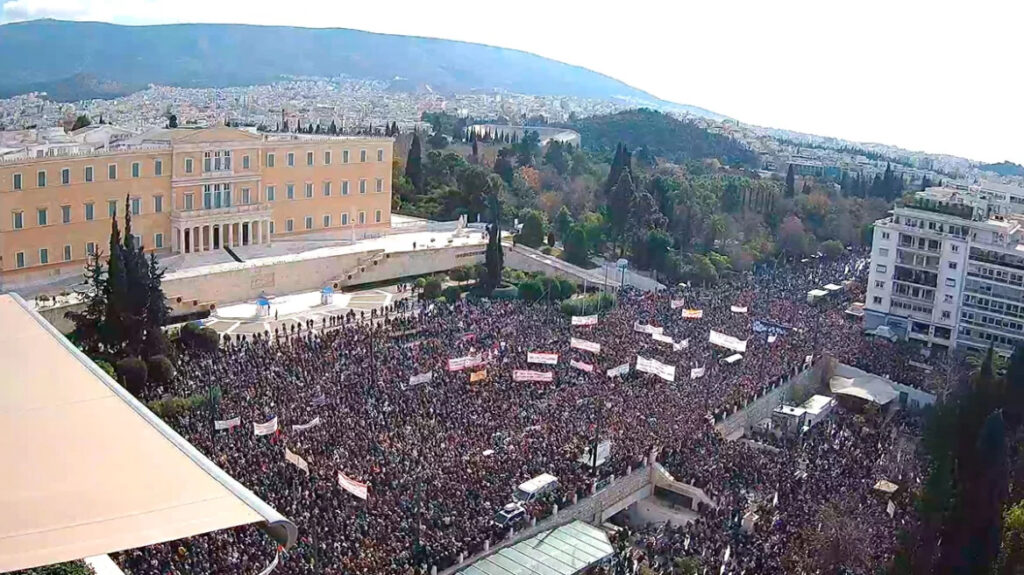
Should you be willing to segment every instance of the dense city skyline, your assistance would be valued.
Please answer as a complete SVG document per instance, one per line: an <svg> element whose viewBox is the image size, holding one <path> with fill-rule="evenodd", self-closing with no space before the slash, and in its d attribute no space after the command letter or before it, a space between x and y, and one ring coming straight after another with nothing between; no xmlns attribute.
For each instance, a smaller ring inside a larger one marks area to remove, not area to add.
<svg viewBox="0 0 1024 575"><path fill-rule="evenodd" d="M969 10L914 2L841 13L803 2L769 6L744 3L723 5L655 6L627 11L611 19L581 12L579 7L525 2L520 10L502 14L503 25L479 25L478 7L457 0L444 9L411 3L389 11L385 19L375 6L335 6L310 0L301 0L284 14L272 6L248 5L242 11L236 1L204 6L189 0L169 6L162 0L143 2L97 2L93 0L10 0L1 4L3 22L46 17L137 24L184 22L224 22L354 28L377 32L446 38L519 49L604 73L667 100L707 108L744 122L864 142L878 142L926 152L953 154L981 161L1024 160L1014 138L1024 126L1024 114L1012 103L1013 85L997 89L976 89L981 79L996 86L1002 72L1011 69L1011 23L1020 21L1019 7L976 4ZM538 22L566 22L557 35ZM724 26L697 26L694 22L724 22ZM955 33L957 42L938 41ZM623 30L644 30L642 34L624 34ZM682 58L679 54L696 54L700 57Z"/></svg>

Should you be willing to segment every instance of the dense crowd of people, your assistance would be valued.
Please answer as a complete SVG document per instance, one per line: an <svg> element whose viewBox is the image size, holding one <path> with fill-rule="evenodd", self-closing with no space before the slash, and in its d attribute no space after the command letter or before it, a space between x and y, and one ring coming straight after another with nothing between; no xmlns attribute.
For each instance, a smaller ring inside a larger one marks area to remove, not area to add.
<svg viewBox="0 0 1024 575"><path fill-rule="evenodd" d="M675 477L700 486L718 503L689 528L639 532L639 548L655 563L673 554L722 557L728 546L730 571L785 573L786 547L803 533L823 503L849 492L851 508L874 514L861 489L884 454L882 438L864 437L845 415L815 430L799 447L780 450L724 440L713 430L714 418L744 404L802 368L808 355L822 352L871 371L925 387L936 385L942 369L907 371L898 345L865 339L860 324L843 313L864 274L862 259L847 257L737 276L709 288L689 286L658 294L622 291L617 308L601 313L596 326L575 326L557 306L509 301L410 304L408 299L364 322L351 315L289 330L235 338L214 353L181 349L174 383L154 394L206 394L215 385L221 392L215 409L189 412L170 422L189 441L299 527L300 543L282 554L276 573L410 574L445 568L508 535L491 523L519 483L545 472L557 476L560 488L549 501L527 508L537 518L588 495L595 476L577 460L597 434L613 441L611 456L599 472L605 476L638 467L652 451ZM130 574L257 573L274 557L274 543L253 527L242 527L118 554L117 562ZM636 360L637 355L677 367L673 382L633 369L622 377L608 377L607 370ZM734 352L708 343L710 328L748 342L743 359L730 365L719 361ZM854 279L845 291L815 306L805 302L808 289ZM754 537L737 535L738 517L753 505L763 512ZM366 501L339 487L338 472L369 486ZM554 372L551 382L513 381L513 370ZM890 552L895 528L874 530L879 558ZM479 355L483 365L449 372L448 359ZM557 365L527 364L527 352L559 353ZM256 437L252 424L279 418L279 432ZM569 347L570 336L602 345L599 354ZM674 345L637 330L637 326L659 326ZM309 474L284 458L285 448L308 462ZM213 422L237 417L243 425L215 432ZM701 319L683 319L682 309L702 309ZM771 511L763 509L768 490L778 494ZM432 372L431 380L411 386L410 377ZM703 378L690 379L691 368L705 368ZM319 418L319 425L293 429ZM754 332L755 322L772 328Z"/></svg>

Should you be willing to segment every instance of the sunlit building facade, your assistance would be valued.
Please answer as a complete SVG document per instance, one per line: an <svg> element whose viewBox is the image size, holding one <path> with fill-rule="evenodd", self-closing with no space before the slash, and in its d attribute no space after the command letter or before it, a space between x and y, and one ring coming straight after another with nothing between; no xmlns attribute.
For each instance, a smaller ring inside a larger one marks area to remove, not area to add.
<svg viewBox="0 0 1024 575"><path fill-rule="evenodd" d="M157 129L98 150L49 153L43 150L0 158L0 289L53 281L66 274L80 274L89 253L106 252L112 219L131 211L133 236L145 250L165 254L184 254L267 243L275 238L317 233L355 239L380 234L390 226L393 140L384 137L263 134L220 126L200 129Z"/></svg>

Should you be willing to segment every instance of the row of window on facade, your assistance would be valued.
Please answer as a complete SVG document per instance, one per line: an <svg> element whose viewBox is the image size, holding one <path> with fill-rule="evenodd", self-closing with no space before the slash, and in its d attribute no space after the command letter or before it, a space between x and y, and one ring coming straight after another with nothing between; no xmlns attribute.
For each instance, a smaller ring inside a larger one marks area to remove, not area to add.
<svg viewBox="0 0 1024 575"><path fill-rule="evenodd" d="M1021 305L1010 303L975 295L966 295L964 299L964 307L1001 315L1006 315L1018 318L1024 320L1024 309Z"/></svg>
<svg viewBox="0 0 1024 575"><path fill-rule="evenodd" d="M36 225L45 226L50 224L49 208L36 208ZM60 224L66 224L72 223L72 206L63 204L60 208ZM92 222L95 218L95 206L93 202L83 203L83 220ZM13 220L12 227L16 230L25 228L24 212L19 210L12 213ZM142 211L142 197L130 198L130 207L132 215L140 215ZM120 200L107 200L107 214L110 219L116 217ZM163 196L153 196L153 213L163 213Z"/></svg>
<svg viewBox="0 0 1024 575"><path fill-rule="evenodd" d="M962 313L960 318L964 320L965 325L961 325L961 334L971 337L992 341L994 340L998 343L1006 343L995 340L996 337L1001 337L994 334L989 335L983 328L1008 329L1020 332L1024 326L1018 321L1011 321L983 315L975 320L974 314L968 313ZM983 329L972 329L966 325L972 325L976 327L980 327ZM970 314L971 319L967 319Z"/></svg>
<svg viewBox="0 0 1024 575"><path fill-rule="evenodd" d="M41 226L50 225L49 208L36 208L36 225ZM12 211L12 227L16 230L23 229L25 225L24 211ZM72 223L72 206L63 204L60 208L60 224L66 224ZM95 218L95 204L91 202L83 204L83 220L92 222ZM130 208L132 215L140 215L142 211L142 197L130 198ZM116 217L120 200L107 200L107 214L110 219ZM153 196L153 213L163 213L163 196Z"/></svg>
<svg viewBox="0 0 1024 575"><path fill-rule="evenodd" d="M333 226L333 219L331 214L324 214L322 217L322 228L329 228ZM304 230L310 230L314 229L314 216L304 216ZM349 213L345 212L340 214L340 226L348 226L352 224ZM355 223L358 225L366 225L366 211L358 211ZM285 222L285 232L291 232L295 231L295 223L293 219L287 219ZM375 210L373 223L378 224L382 223L383 219L383 210ZM274 221L270 221L270 228L271 233L275 233Z"/></svg>
<svg viewBox="0 0 1024 575"><path fill-rule="evenodd" d="M996 334L991 333L983 329L973 329L968 326L960 326L959 330L959 334L967 337L971 337L1007 346L1015 346L1019 344L1021 340L1008 335Z"/></svg>
<svg viewBox="0 0 1024 575"><path fill-rule="evenodd" d="M276 167L276 153L269 151L266 155L266 167L271 168ZM316 154L312 151L306 151L305 166L316 166L315 160ZM293 167L296 165L296 156L294 152L287 152L285 155L286 166ZM331 165L333 159L332 150L324 150L322 165ZM341 159L341 164L346 164L350 163L350 150L342 150ZM376 162L385 162L384 149L379 147L376 152ZM367 150L362 148L359 152L359 163L367 163Z"/></svg>
<svg viewBox="0 0 1024 575"><path fill-rule="evenodd" d="M36 187L41 188L47 187L48 181L48 170L38 170L36 177ZM19 191L24 189L23 175L15 172L12 176L12 191ZM62 168L60 172L60 185L68 185L72 183L71 168ZM95 181L94 166L85 166L83 170L83 182L90 183ZM107 166L107 180L118 180L118 165L112 163ZM131 167L131 178L142 178L141 162L132 162ZM154 160L154 176L161 176L163 172L162 160Z"/></svg>
<svg viewBox="0 0 1024 575"><path fill-rule="evenodd" d="M277 187L269 184L266 188L266 199L271 202L277 200ZM315 194L314 185L311 181L304 184L304 197L308 199L313 198ZM333 192L333 183L329 181L322 182L322 195L329 198ZM295 184L289 183L285 185L285 199L295 199ZM350 194L350 183L347 179L340 182L340 196L346 196ZM375 193L384 193L384 180L378 177L375 181ZM359 194L367 194L367 179L359 179Z"/></svg>
<svg viewBox="0 0 1024 575"><path fill-rule="evenodd" d="M230 184L203 185L203 209L214 209L233 206L233 202ZM36 225L45 226L50 224L49 212L48 208L37 208ZM23 229L26 223L23 211L14 211L12 215L13 219L13 229L18 230ZM60 206L61 216L60 223L67 224L72 222L72 207L68 205ZM83 217L85 221L95 220L95 208L92 202L83 204ZM250 187L241 188L240 200L242 205L252 204L254 200ZM130 200L132 215L140 215L142 211L142 199L137 197ZM153 213L163 213L163 196L153 196ZM184 196L184 210L189 211L195 209L193 194L187 192ZM108 200L108 217L116 217L119 200ZM267 201L276 201L276 186L266 186ZM286 184L286 199L295 199L294 184ZM323 195L329 197L332 193L332 182L323 182ZM305 183L305 198L312 198L314 194L312 183ZM341 181L341 196L349 195L349 181ZM367 180L359 180L359 194L366 194ZM375 192L380 193L384 191L383 179L377 178Z"/></svg>
<svg viewBox="0 0 1024 575"><path fill-rule="evenodd" d="M231 171L231 151L204 152L203 165L204 172ZM23 173L13 173L12 178L12 190L17 191L25 190ZM36 172L36 187L45 188L48 184L48 171L44 169ZM85 166L83 170L82 181L86 183L95 182L94 166ZM72 181L71 168L61 168L60 173L60 185L70 185ZM118 164L112 163L107 165L107 181L118 180ZM142 162L132 162L131 167L131 178L143 178ZM163 176L163 160L155 159L153 166L153 176ZM194 174L193 158L184 158L184 170L186 174ZM242 169L248 170L251 166L250 156L244 155L242 159ZM267 153L267 167L275 167L275 153ZM295 166L295 154L290 151L287 155L287 166ZM331 165L332 158L331 151L324 151L324 165ZM307 152L306 165L311 166L315 165L313 152ZM377 162L384 162L384 149L377 149ZM349 163L349 150L344 150L342 154L342 164ZM360 150L360 163L366 163L366 150Z"/></svg>
<svg viewBox="0 0 1024 575"><path fill-rule="evenodd" d="M904 217L902 221L903 224L910 227L915 227L919 229L927 229L934 232L941 233L947 233L959 238L966 238L968 235L969 227L965 225L946 224L939 222L908 217ZM900 225L901 221L900 216L895 216L894 222Z"/></svg>
<svg viewBox="0 0 1024 575"><path fill-rule="evenodd" d="M34 265L46 265L51 263L50 253L48 248L40 248L37 253L39 255ZM25 251L15 252L15 267L19 269L27 267L32 264L28 261ZM69 262L73 260L73 246L69 244L63 246L61 254L62 258L61 262ZM155 233L153 239L153 249L164 249L164 237L163 233ZM95 242L87 242L84 247L84 255L91 256L96 253L97 245ZM143 245L143 240L141 236L136 234L134 238L136 245Z"/></svg>

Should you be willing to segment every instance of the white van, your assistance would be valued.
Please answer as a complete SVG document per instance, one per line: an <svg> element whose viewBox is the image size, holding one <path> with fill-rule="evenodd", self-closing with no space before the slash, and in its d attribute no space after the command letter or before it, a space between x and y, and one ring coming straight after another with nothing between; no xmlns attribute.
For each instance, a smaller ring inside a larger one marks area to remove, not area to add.
<svg viewBox="0 0 1024 575"><path fill-rule="evenodd" d="M531 502L544 495L553 491L558 486L558 481L556 477L548 473L544 473L533 478L519 485L514 494L513 499L518 502L523 503Z"/></svg>

